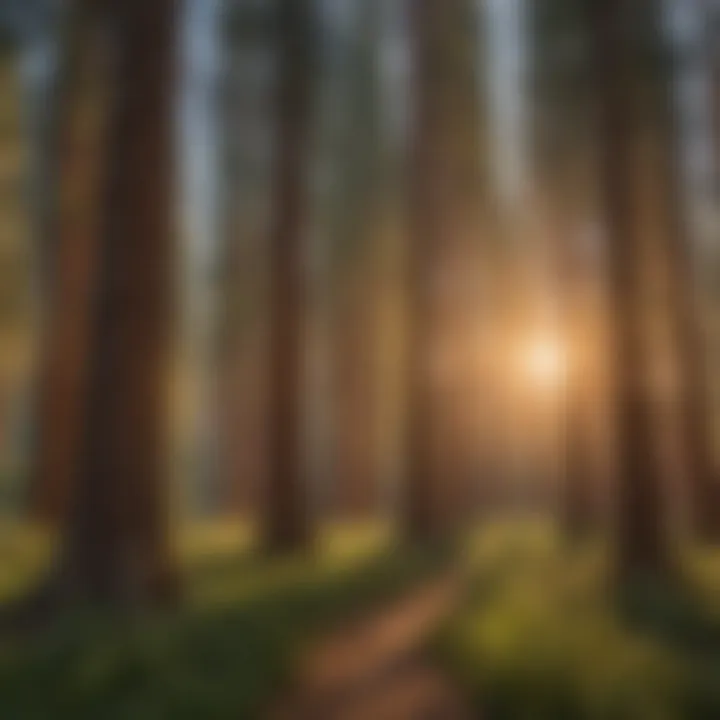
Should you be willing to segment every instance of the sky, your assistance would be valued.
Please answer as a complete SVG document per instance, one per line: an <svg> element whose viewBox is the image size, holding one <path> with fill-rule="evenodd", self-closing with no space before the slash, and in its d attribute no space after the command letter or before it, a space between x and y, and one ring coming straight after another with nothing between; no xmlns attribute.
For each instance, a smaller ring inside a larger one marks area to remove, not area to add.
<svg viewBox="0 0 720 720"><path fill-rule="evenodd" d="M523 90L526 80L525 0L479 0L478 5L486 8L483 38L486 44L479 43L479 51L487 60L489 93L491 100L489 104L490 118L490 130L494 140L489 144L494 150L493 166L501 197L510 203L520 201L525 189L527 169L524 160L524 151L526 136L527 111L524 101Z"/></svg>
<svg viewBox="0 0 720 720"><path fill-rule="evenodd" d="M209 262L206 251L216 233L217 227L215 208L217 193L217 136L218 122L214 112L214 99L221 67L221 51L217 38L219 0L185 0L181 67L182 89L180 100L180 121L178 129L181 152L183 199L183 224L187 231L190 256L202 264Z"/></svg>

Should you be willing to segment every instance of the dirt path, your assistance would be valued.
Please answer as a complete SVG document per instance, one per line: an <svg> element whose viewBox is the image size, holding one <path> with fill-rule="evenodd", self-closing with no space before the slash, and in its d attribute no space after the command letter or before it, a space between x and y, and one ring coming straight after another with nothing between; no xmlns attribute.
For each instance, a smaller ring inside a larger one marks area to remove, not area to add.
<svg viewBox="0 0 720 720"><path fill-rule="evenodd" d="M301 664L294 688L270 714L270 720L464 720L472 718L453 683L424 655L423 648L430 634L441 620L453 609L460 593L461 582L455 578L446 578L422 589L365 619L337 631L313 650Z"/></svg>

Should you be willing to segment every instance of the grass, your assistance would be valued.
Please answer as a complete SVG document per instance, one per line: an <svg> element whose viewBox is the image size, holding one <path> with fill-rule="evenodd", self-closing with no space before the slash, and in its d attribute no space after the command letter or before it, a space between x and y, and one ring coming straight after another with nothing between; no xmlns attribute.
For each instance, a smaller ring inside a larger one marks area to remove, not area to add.
<svg viewBox="0 0 720 720"><path fill-rule="evenodd" d="M393 552L386 532L339 528L328 530L315 556L268 561L256 555L246 534L236 527L216 527L187 534L180 546L187 576L187 603L178 613L116 623L105 617L84 615L70 619L44 636L0 645L0 717L12 720L31 720L51 717L100 720L183 718L254 718L288 677L303 647L331 626L388 599L439 570L445 559L439 554ZM40 542L17 542L18 549L35 548L31 553L17 563L16 588L39 570ZM4 590L7 597L16 593L6 576Z"/></svg>
<svg viewBox="0 0 720 720"><path fill-rule="evenodd" d="M37 579L46 566L49 547L49 539L36 528L10 519L0 514L0 604L13 599L27 590Z"/></svg>
<svg viewBox="0 0 720 720"><path fill-rule="evenodd" d="M443 568L448 554L398 551L382 528L328 528L314 558L300 557L268 561L254 553L250 534L240 525L213 525L182 533L180 551L187 577L187 601L178 613L113 623L108 617L81 615L39 638L0 645L0 717L15 720L55 718L125 719L255 718L286 681L305 646L334 625L386 601ZM681 592L652 588L628 589L622 599L608 592L605 558L601 548L564 548L545 524L495 525L476 535L466 546L471 581L464 605L443 627L433 648L439 660L464 688L483 718L522 720L713 720L720 715L720 554L695 552L686 559L687 581ZM0 569L0 597L11 598L42 572L47 543L26 527L7 530Z"/></svg>
<svg viewBox="0 0 720 720"><path fill-rule="evenodd" d="M622 603L607 590L604 555L600 549L573 550L562 547L546 527L497 527L479 535L469 546L468 561L473 579L465 607L442 629L436 648L440 660L461 683L485 718L522 720L709 720L720 717L720 557L692 555L688 562L688 580L682 594L656 588L628 590Z"/></svg>

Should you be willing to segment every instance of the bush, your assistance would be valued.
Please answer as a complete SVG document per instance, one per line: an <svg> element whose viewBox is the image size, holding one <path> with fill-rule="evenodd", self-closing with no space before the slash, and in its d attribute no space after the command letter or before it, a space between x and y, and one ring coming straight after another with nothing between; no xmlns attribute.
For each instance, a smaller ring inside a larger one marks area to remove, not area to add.
<svg viewBox="0 0 720 720"><path fill-rule="evenodd" d="M238 551L245 533L213 529L193 534L189 542L183 543L188 574L186 606L173 616L149 617L120 623L109 618L84 614L72 618L48 635L25 641L0 645L0 716L20 720L46 717L101 720L183 718L255 718L290 673L301 649L332 625L385 600L442 568L446 555L394 551L381 534L336 529L314 557L267 560L255 554L250 546Z"/></svg>
<svg viewBox="0 0 720 720"><path fill-rule="evenodd" d="M471 559L474 582L465 608L445 626L436 644L439 658L464 686L482 714L493 719L534 720L682 720L720 717L720 634L691 584L683 597L655 587L652 593L636 594L633 613L608 592L602 550L563 551L548 532L517 528L500 532L495 529L473 541Z"/></svg>

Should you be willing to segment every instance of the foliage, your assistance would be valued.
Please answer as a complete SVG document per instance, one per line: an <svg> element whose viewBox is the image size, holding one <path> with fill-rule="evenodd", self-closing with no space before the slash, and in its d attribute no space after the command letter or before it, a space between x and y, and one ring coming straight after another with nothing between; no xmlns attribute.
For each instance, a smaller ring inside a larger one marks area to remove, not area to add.
<svg viewBox="0 0 720 720"><path fill-rule="evenodd" d="M683 594L660 588L629 588L621 601L607 592L604 556L600 549L561 549L548 531L506 529L485 534L472 546L473 589L465 609L446 626L438 640L438 654L488 717L539 720L583 719L671 720L720 717L720 692L716 680L720 664L720 614L713 609L712 598L718 599L718 562L694 557Z"/></svg>
<svg viewBox="0 0 720 720"><path fill-rule="evenodd" d="M46 565L49 543L47 536L26 524L21 524L3 516L7 510L7 504L1 504L0 509L0 603L13 600L33 584ZM2 496L11 494L10 481L0 475L0 492Z"/></svg>
<svg viewBox="0 0 720 720"><path fill-rule="evenodd" d="M187 606L173 615L138 618L117 624L98 614L81 613L46 635L34 639L0 644L0 693L3 717L20 719L54 717L105 719L124 718L253 718L282 683L303 646L319 632L357 612L386 599L440 567L442 557L419 553L392 553L382 533L341 530L331 531L315 557L266 560L254 554L251 544L243 541L236 527L193 534L184 551L189 576Z"/></svg>

